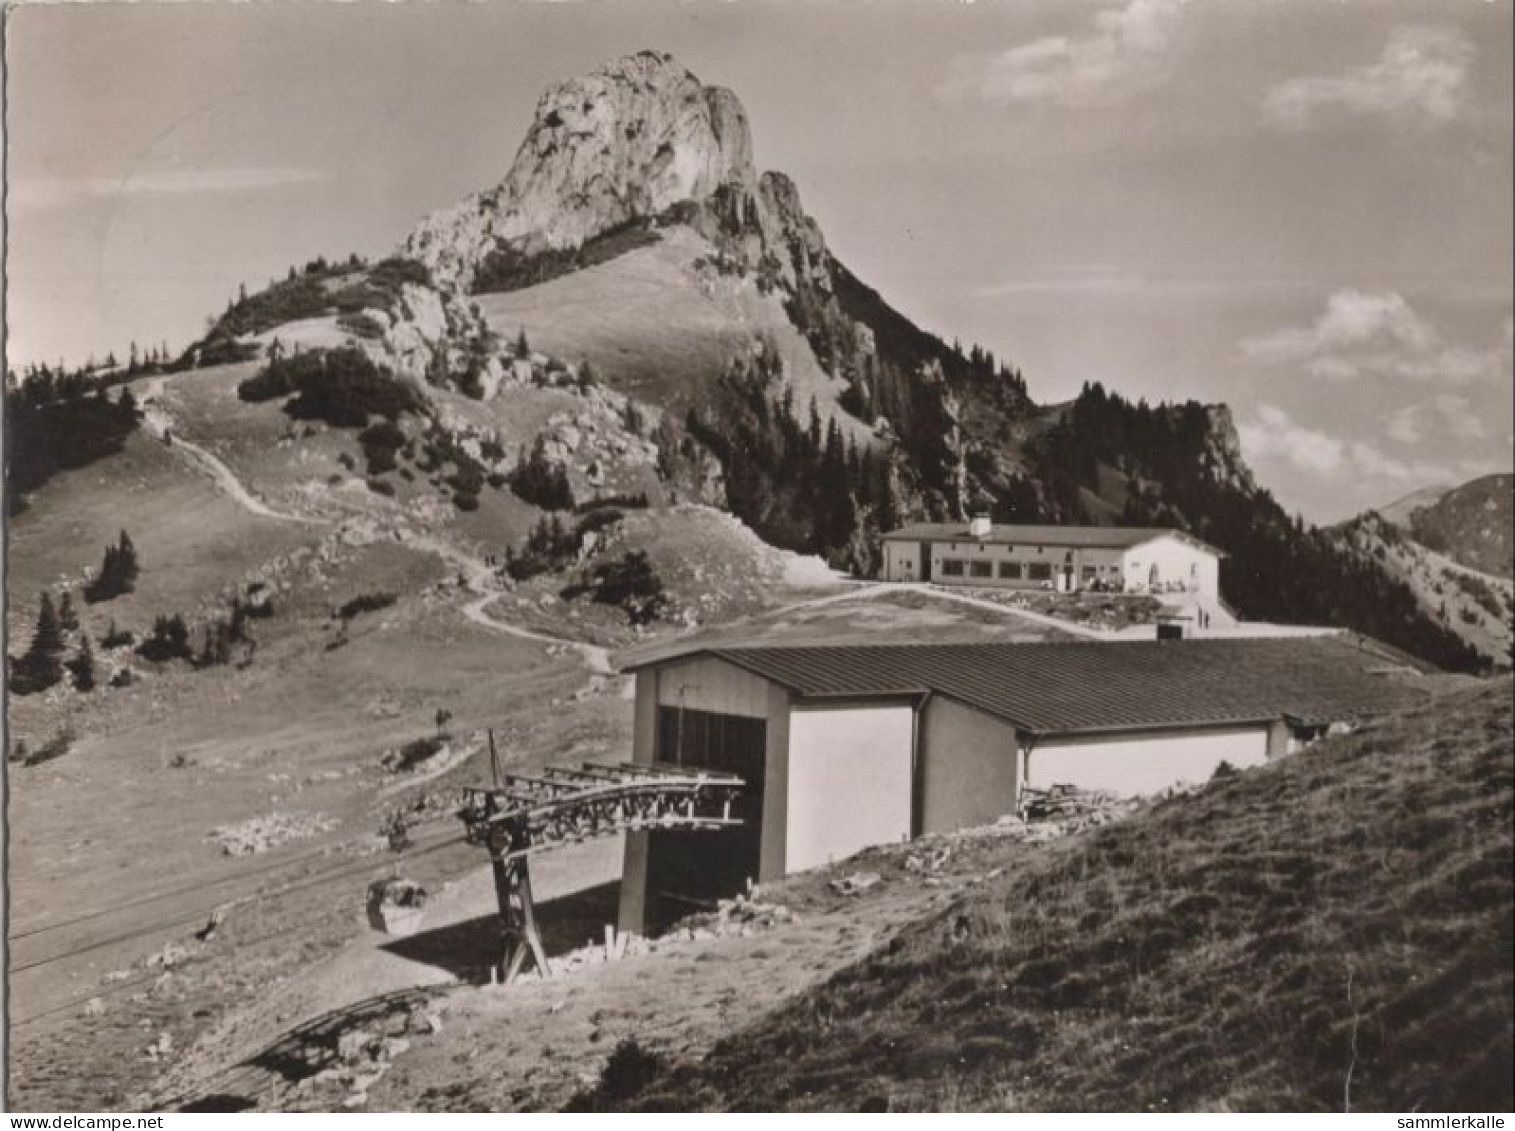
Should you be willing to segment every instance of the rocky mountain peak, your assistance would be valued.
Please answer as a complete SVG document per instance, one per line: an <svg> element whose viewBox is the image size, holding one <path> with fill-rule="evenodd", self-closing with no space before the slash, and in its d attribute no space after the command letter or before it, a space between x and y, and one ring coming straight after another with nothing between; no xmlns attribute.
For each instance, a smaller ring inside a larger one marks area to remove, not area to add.
<svg viewBox="0 0 1515 1131"><path fill-rule="evenodd" d="M503 182L427 218L406 240L401 254L424 262L443 285L465 286L485 254L502 245L524 254L576 247L597 235L636 219L654 216L682 201L704 201L725 187L740 189L742 197L755 197L758 186L746 113L731 91L705 84L668 54L642 50L583 76L554 84L541 96L531 125Z"/></svg>

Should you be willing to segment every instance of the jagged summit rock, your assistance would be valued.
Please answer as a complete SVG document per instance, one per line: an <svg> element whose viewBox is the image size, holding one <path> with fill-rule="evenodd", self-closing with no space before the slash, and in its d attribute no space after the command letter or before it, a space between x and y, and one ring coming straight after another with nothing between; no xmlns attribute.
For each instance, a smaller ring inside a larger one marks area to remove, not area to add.
<svg viewBox="0 0 1515 1131"><path fill-rule="evenodd" d="M401 254L424 262L443 286L465 287L483 257L500 245L525 254L577 247L593 237L637 219L655 216L681 201L705 201L724 189L738 200L756 199L759 187L746 114L731 91L705 84L668 54L642 50L586 75L554 84L540 98L533 121L504 181L428 217L405 241Z"/></svg>

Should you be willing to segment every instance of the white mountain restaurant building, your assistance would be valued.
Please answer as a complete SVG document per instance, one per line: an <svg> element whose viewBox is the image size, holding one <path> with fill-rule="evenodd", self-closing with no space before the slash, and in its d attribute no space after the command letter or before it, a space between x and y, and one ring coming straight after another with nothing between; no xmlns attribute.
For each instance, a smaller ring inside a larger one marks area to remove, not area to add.
<svg viewBox="0 0 1515 1131"><path fill-rule="evenodd" d="M716 832L653 831L627 834L619 919L623 930L655 929L742 886L847 857L861 848L992 821L1016 809L1021 786L1065 783L1137 795L1180 782L1206 780L1223 761L1238 769L1257 766L1296 749L1331 726L1402 703L1417 693L1379 673L1384 659L1338 638L1092 643L697 647L631 666L636 676L634 760L735 772L747 785L733 812L745 822L739 829Z"/></svg>
<svg viewBox="0 0 1515 1131"><path fill-rule="evenodd" d="M983 517L964 523L926 523L909 525L883 536L885 581L926 581L946 585L1051 589L1068 592L1094 587L1131 592L1188 592L1217 598L1220 551L1182 531L1157 528L995 524Z"/></svg>

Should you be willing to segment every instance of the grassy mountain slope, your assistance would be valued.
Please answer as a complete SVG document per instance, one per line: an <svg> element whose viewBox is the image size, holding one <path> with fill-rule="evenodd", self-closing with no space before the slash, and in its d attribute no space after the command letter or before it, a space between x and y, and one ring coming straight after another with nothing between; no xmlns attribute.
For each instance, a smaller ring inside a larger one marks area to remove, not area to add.
<svg viewBox="0 0 1515 1131"><path fill-rule="evenodd" d="M258 562L306 543L309 532L297 526L246 514L213 488L212 484L189 469L160 441L139 431L127 438L122 451L83 468L60 473L35 495L33 505L11 521L7 587L11 604L10 636L13 649L24 648L40 590L65 582L72 587L83 624L96 634L103 633L111 619L140 630L156 612L190 612L211 601ZM98 606L81 602L78 583L86 570L98 571L106 544L114 543L121 529L128 529L141 557L141 571L135 591Z"/></svg>
<svg viewBox="0 0 1515 1131"><path fill-rule="evenodd" d="M81 628L67 633L69 657L89 634L98 680L90 692L63 681L43 693L10 697L7 742L33 754L68 734L52 760L9 764L6 814L12 925L25 936L10 946L10 1099L22 1109L128 1106L207 1026L353 938L367 881L399 867L435 887L479 865L471 845L416 861L387 854L377 833L388 814L432 796L437 824L417 836L450 830L449 791L488 779L485 728L495 728L505 767L626 756L631 716L620 687L558 638L625 644L635 637L620 608L561 597L573 567L514 586L485 567L519 542L544 513L504 487L484 486L478 511L462 512L437 484L447 473L404 460L391 498L366 485L358 431L289 419L277 401L248 404L235 391L256 363L192 369L134 384L151 422L127 436L120 451L51 475L11 524L9 596L13 652L27 647L39 589L70 590ZM794 560L765 546L725 514L694 505L665 510L654 503L598 530L606 556L645 546L662 567L673 611L714 619L769 606L792 590ZM183 613L197 653L206 628L251 581L263 582L273 614L247 622L255 647L237 647L230 663L154 662L101 640L110 621L142 638L158 614ZM510 458L559 415L581 420L598 404L598 391L526 387L489 403L436 389L439 413L501 434ZM124 526L137 546L141 567L135 591L94 606L81 600L80 582ZM386 769L384 754L438 731L442 713L451 751L411 774ZM252 857L226 855L215 830L272 828L277 834ZM146 960L169 944L193 955L168 978ZM194 940L215 905L233 908L209 946ZM245 898L309 880L321 885L247 903ZM365 596L371 609L340 620L332 610ZM107 686L112 671L128 664L137 677L127 686ZM175 1056L144 1056L144 1048L167 1035ZM244 493L212 474L210 457ZM169 421L171 444L151 433ZM107 843L106 859L80 864Z"/></svg>
<svg viewBox="0 0 1515 1131"><path fill-rule="evenodd" d="M1515 544L1512 540L1512 510L1515 506L1515 476L1503 474L1480 477L1444 493L1432 504L1412 509L1407 520L1408 530L1417 541L1469 568L1507 578L1512 577L1512 557L1515 553Z"/></svg>
<svg viewBox="0 0 1515 1131"><path fill-rule="evenodd" d="M1397 526L1408 528L1410 516L1415 510L1433 505L1451 489L1447 484L1422 488L1404 495L1386 506L1377 508L1377 513L1387 521Z"/></svg>
<svg viewBox="0 0 1515 1131"><path fill-rule="evenodd" d="M1371 512L1334 528L1334 533L1358 554L1374 557L1391 576L1411 589L1423 610L1477 651L1498 664L1508 664L1511 655L1512 633L1515 629L1515 585L1507 578L1476 571L1426 547L1398 526Z"/></svg>
<svg viewBox="0 0 1515 1131"><path fill-rule="evenodd" d="M588 359L594 370L622 391L681 416L688 407L701 402L707 386L736 358L746 356L759 338L776 344L798 404L805 407L813 396L824 418L834 417L862 443L870 430L838 407L846 383L823 372L807 342L789 321L777 296L761 294L751 281L722 274L712 265L717 249L687 226L663 228L658 238L612 259L520 289L472 296L493 331L510 342L523 328L533 347L575 363Z"/></svg>
<svg viewBox="0 0 1515 1131"><path fill-rule="evenodd" d="M1143 816L1032 852L938 915L905 929L869 957L693 1062L662 1073L623 1103L638 1108L845 1109L1424 1110L1509 1109L1512 1006L1511 686L1507 681L1453 694L1257 771L1216 780L1199 794L1162 803Z"/></svg>

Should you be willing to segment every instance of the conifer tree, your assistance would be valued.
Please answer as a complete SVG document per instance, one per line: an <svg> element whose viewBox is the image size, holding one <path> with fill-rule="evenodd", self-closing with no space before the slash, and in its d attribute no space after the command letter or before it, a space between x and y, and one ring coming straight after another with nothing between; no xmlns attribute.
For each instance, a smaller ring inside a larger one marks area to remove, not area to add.
<svg viewBox="0 0 1515 1131"><path fill-rule="evenodd" d="M82 692L92 691L96 685L96 677L93 650L88 636L84 635L74 658L67 664L72 675L75 688Z"/></svg>
<svg viewBox="0 0 1515 1131"><path fill-rule="evenodd" d="M58 683L63 674L61 658L65 648L63 629L50 595L42 592L36 624L29 650L13 664L10 685L15 694L28 694L43 691Z"/></svg>
<svg viewBox="0 0 1515 1131"><path fill-rule="evenodd" d="M62 624L50 594L44 591L40 597L38 618L29 651L30 655L40 656L55 659L61 655L65 647Z"/></svg>
<svg viewBox="0 0 1515 1131"><path fill-rule="evenodd" d="M134 590L139 571L137 552L127 532L123 529L115 546L107 546L98 576L85 588L85 599L90 602L104 601Z"/></svg>
<svg viewBox="0 0 1515 1131"><path fill-rule="evenodd" d="M64 632L72 632L79 629L79 620L69 591L65 591L62 595L57 610L58 620Z"/></svg>
<svg viewBox="0 0 1515 1131"><path fill-rule="evenodd" d="M122 528L118 541L119 568L121 577L125 585L123 592L131 591L139 574L139 565L137 553L133 543L126 530Z"/></svg>

